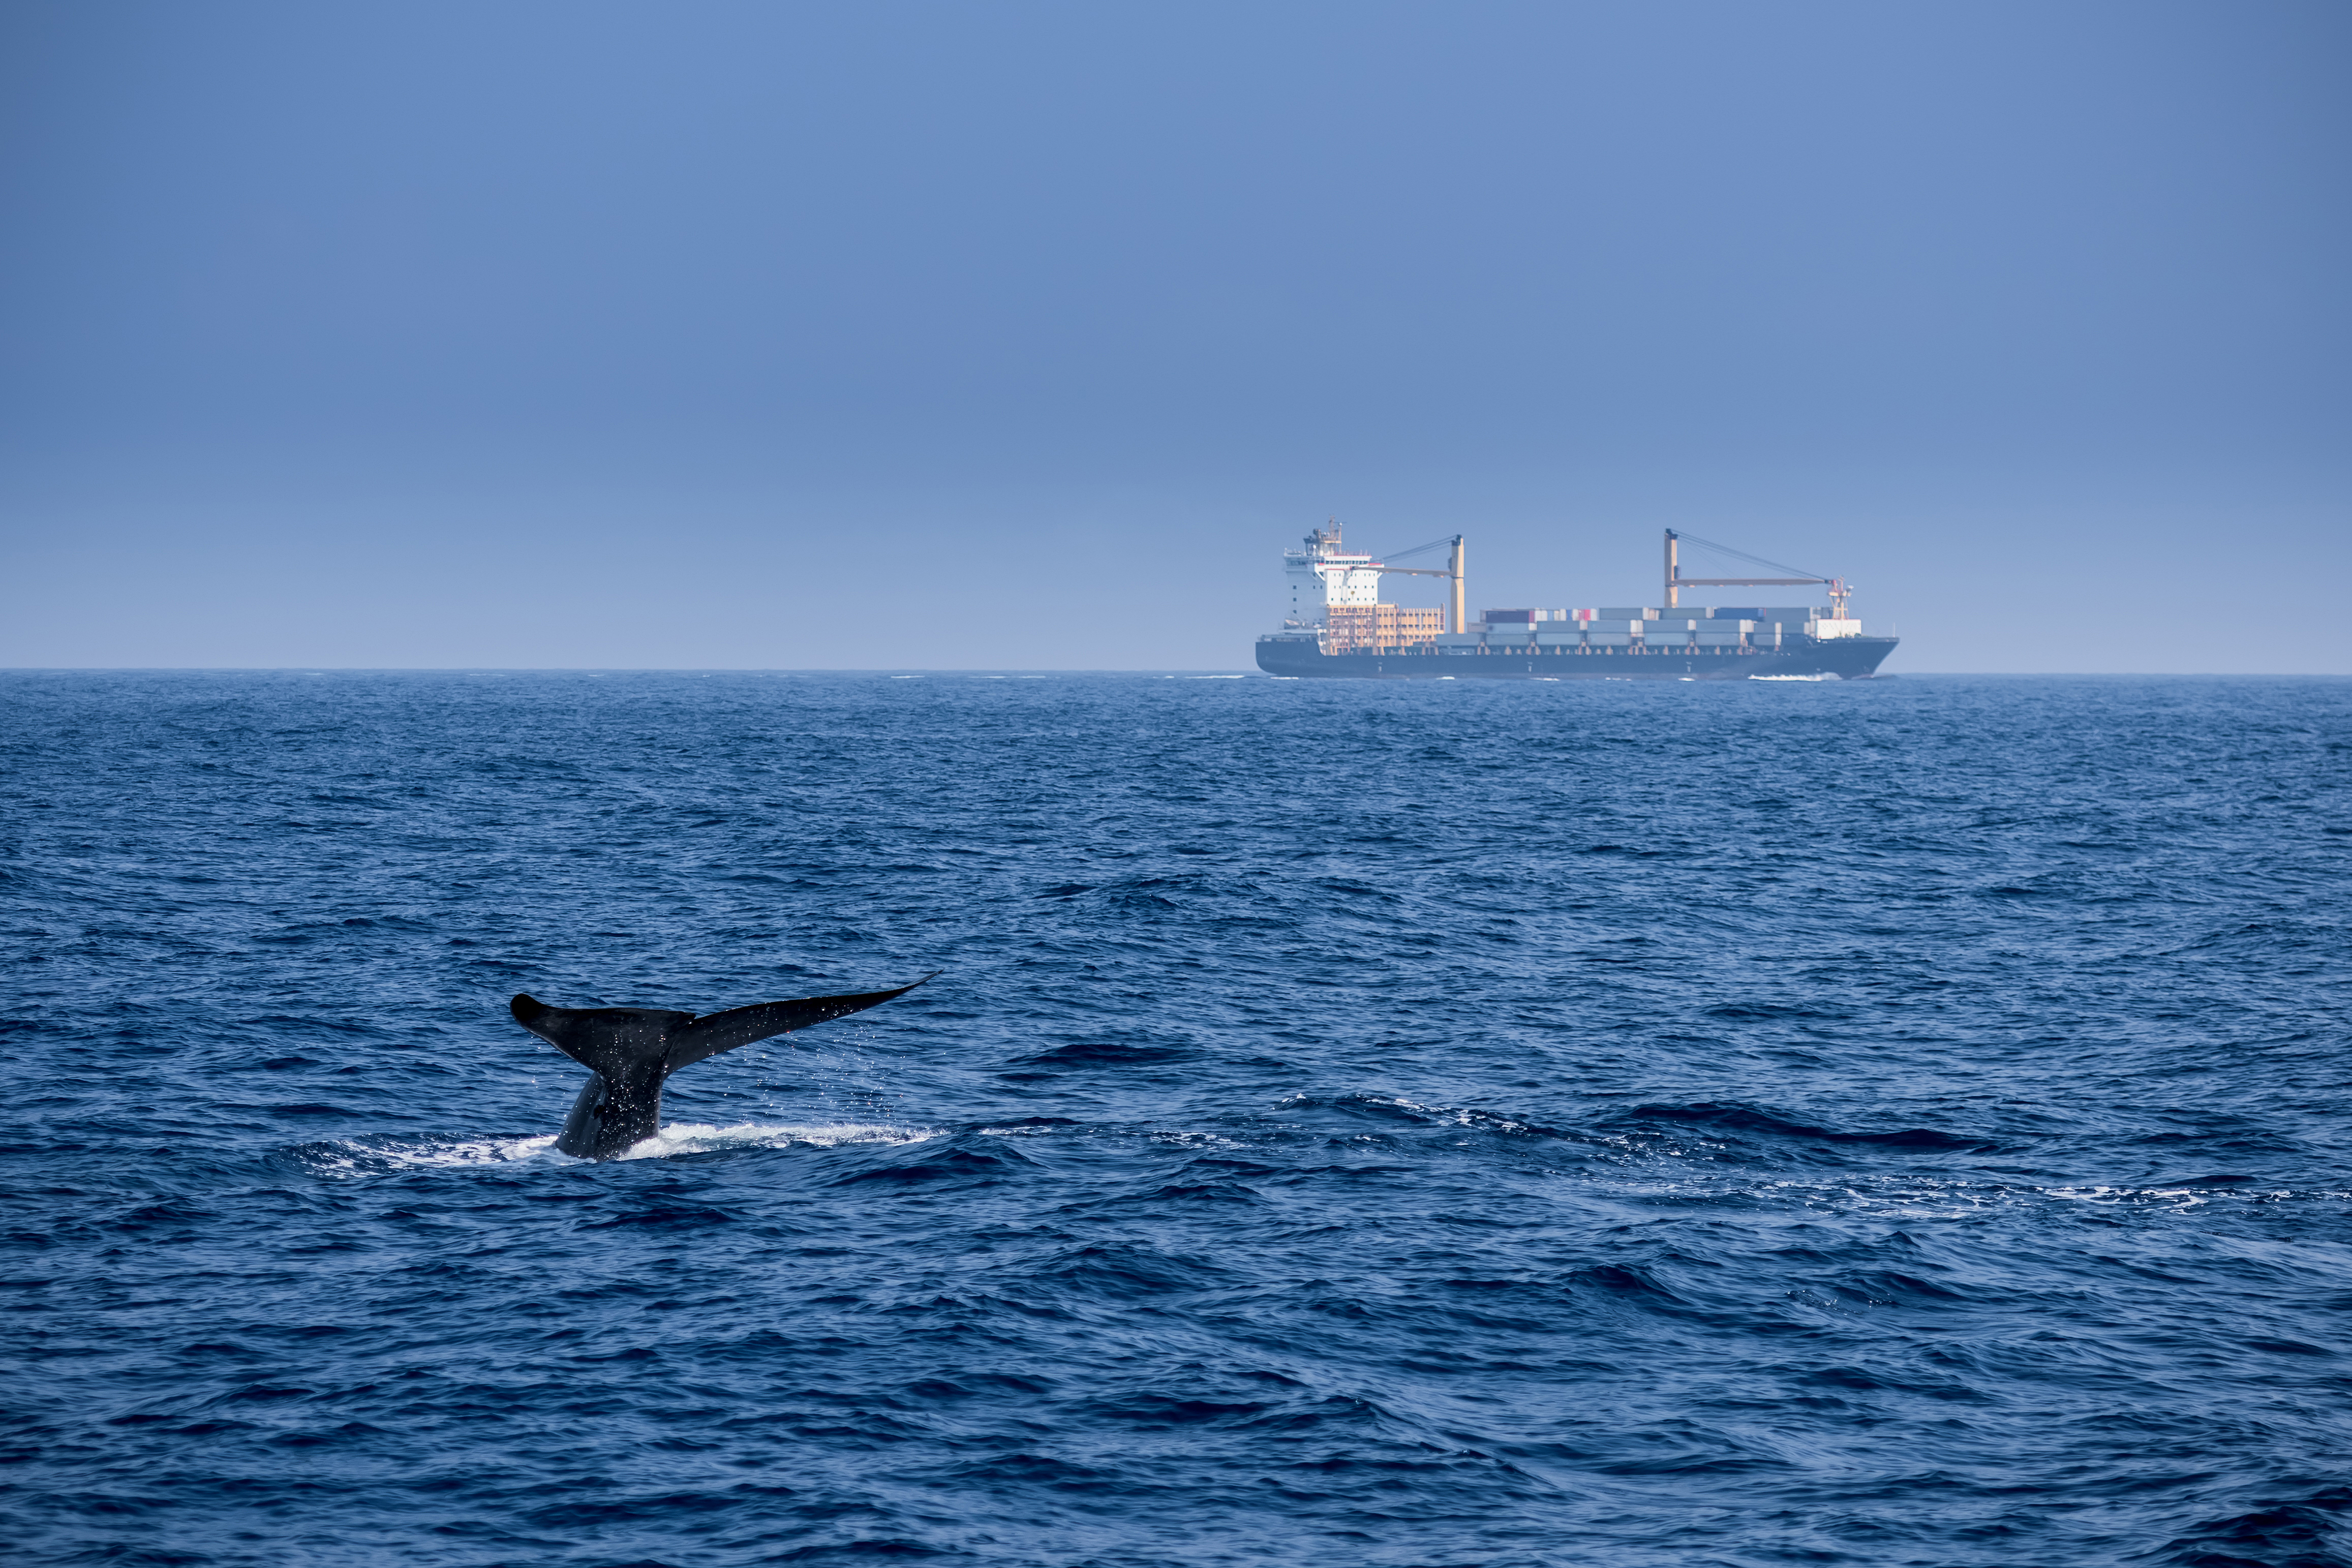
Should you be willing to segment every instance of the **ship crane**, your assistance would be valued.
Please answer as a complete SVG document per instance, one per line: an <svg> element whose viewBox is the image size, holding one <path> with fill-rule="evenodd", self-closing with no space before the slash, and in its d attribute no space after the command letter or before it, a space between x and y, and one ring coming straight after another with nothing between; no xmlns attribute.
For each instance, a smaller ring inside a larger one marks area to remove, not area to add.
<svg viewBox="0 0 2352 1568"><path fill-rule="evenodd" d="M1465 543L1464 535L1457 534L1397 552L1391 557L1381 558L1380 570L1385 573L1429 576L1451 580L1449 632L1459 635L1466 631L1465 575ZM1398 568L1385 565L1387 559L1414 555L1440 546L1450 546L1448 566L1443 570Z"/></svg>
<svg viewBox="0 0 2352 1568"><path fill-rule="evenodd" d="M1846 617L1846 602L1853 590L1842 578L1816 576L1726 578L1696 578L1680 575L1677 547L1683 538L1744 560L1790 572L1799 570L1762 559L1705 539L1666 529L1664 533L1664 606L1669 609L1679 608L1678 589L1690 586L1793 586L1821 584L1829 588L1835 617L1843 622Z"/></svg>

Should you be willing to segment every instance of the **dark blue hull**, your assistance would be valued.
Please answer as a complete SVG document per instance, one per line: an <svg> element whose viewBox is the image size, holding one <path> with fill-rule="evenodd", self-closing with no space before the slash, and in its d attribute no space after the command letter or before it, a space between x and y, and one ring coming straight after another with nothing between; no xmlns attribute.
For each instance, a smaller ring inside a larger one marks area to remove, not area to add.
<svg viewBox="0 0 2352 1568"><path fill-rule="evenodd" d="M1400 680L1430 678L1735 680L1766 677L1833 677L1850 679L1871 677L1897 644L1896 638L1858 636L1822 641L1786 636L1778 648L1634 649L1631 648L1440 648L1324 653L1314 638L1268 637L1256 643L1258 668L1280 676Z"/></svg>

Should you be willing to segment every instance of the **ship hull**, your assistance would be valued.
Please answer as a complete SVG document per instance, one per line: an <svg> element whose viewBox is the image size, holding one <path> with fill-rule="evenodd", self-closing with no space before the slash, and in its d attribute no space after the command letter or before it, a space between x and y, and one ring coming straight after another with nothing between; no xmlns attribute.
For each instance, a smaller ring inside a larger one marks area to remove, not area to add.
<svg viewBox="0 0 2352 1568"><path fill-rule="evenodd" d="M1257 666L1269 674L1290 677L1397 680L1459 678L1539 680L1741 680L1759 678L1869 678L1897 644L1896 638L1857 636L1833 639L1783 638L1781 647L1671 649L1592 648L1457 648L1325 653L1313 638L1266 637L1256 643Z"/></svg>

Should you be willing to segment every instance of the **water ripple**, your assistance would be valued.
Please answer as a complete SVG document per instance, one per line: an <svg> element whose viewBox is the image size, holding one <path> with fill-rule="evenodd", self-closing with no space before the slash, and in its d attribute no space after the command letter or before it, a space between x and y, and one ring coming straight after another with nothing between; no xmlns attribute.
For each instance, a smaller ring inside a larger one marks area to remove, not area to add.
<svg viewBox="0 0 2352 1568"><path fill-rule="evenodd" d="M1178 1564L2312 1564L2347 1561L2352 1163L2340 1113L2352 1020L2352 686L2341 682L2039 680L1490 687L1186 677L329 674L0 674L0 1026L21 1086L0 1188L0 1297L16 1394L0 1417L12 1552L51 1563L580 1565L938 1559L1027 1568ZM947 969L902 1002L701 1064L673 1081L659 1136L601 1166L551 1149L580 1072L506 1019L507 996L697 1008L880 985Z"/></svg>

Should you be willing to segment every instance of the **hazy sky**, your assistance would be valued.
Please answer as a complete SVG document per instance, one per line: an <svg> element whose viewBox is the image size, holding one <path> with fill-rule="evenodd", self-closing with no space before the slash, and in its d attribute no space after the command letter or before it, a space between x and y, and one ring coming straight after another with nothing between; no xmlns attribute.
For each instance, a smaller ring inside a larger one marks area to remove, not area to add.
<svg viewBox="0 0 2352 1568"><path fill-rule="evenodd" d="M1859 581L1864 619L1906 640L1888 670L2351 671L2352 5L2263 0L1779 4L909 4L6 0L0 7L0 665L1241 668L1281 612L1280 550L1329 515L1376 550L1467 532L1473 607L1646 602L1664 525Z"/></svg>

